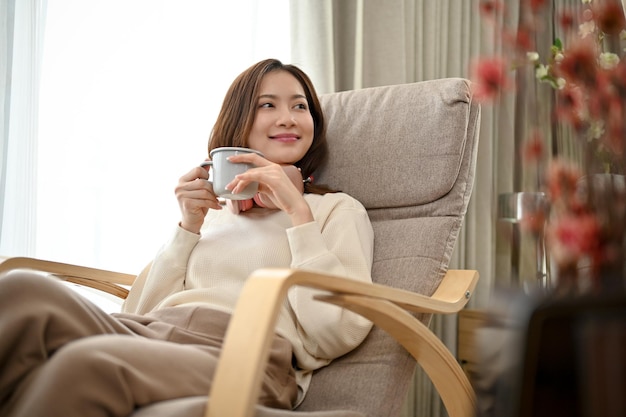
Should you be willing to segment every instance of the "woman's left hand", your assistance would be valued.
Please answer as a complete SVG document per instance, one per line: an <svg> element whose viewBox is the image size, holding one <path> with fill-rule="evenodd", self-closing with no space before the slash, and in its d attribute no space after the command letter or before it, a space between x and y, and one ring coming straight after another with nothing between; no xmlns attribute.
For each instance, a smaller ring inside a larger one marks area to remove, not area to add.
<svg viewBox="0 0 626 417"><path fill-rule="evenodd" d="M268 200L277 208L287 213L290 217L294 226L314 221L311 210L302 193L302 188L298 189L288 174L294 175L289 168L272 162L256 154L243 154L232 156L229 160L234 163L251 163L255 167L238 176L226 186L234 193L241 192L250 182L259 182L258 192L263 200ZM297 174L301 182L301 174Z"/></svg>

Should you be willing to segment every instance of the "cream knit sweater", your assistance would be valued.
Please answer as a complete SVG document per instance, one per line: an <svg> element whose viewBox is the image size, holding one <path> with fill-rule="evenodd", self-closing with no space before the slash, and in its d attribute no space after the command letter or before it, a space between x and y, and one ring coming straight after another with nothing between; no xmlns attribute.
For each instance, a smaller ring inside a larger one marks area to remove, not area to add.
<svg viewBox="0 0 626 417"><path fill-rule="evenodd" d="M373 251L373 231L366 211L358 201L343 193L331 193L323 195L306 194L305 198L312 210L315 221L294 228L285 212L258 208L236 215L225 209L208 213L200 236L179 227L158 253L148 274L135 282L122 308L123 312L141 314L164 307L194 304L201 304L227 312L232 313L239 294L248 276L259 267L285 267L313 270L370 282ZM297 376L302 396L306 392L312 371L325 365L359 345L369 332L372 323L359 316L341 308L311 299L317 290L295 287L290 290L281 310L275 332L291 341L300 370Z"/></svg>

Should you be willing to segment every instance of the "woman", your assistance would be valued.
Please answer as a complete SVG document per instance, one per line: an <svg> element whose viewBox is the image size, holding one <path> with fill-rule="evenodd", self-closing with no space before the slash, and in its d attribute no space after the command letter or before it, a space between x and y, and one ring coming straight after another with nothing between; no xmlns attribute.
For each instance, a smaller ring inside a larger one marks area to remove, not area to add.
<svg viewBox="0 0 626 417"><path fill-rule="evenodd" d="M252 153L231 158L233 163L246 162L255 166L228 185L235 194L253 180L260 184L254 208L223 210L210 185L207 171L197 166L181 177L176 192L182 218L172 237L156 255L149 273L135 282L120 314L107 315L60 284L28 273L14 273L0 278L0 334L4 335L0 350L0 414L8 416L129 415L135 408L163 400L207 394L227 324L242 287L250 273L261 267L284 267L308 269L370 281L374 233L362 205L344 193L331 193L307 180L327 156L324 121L317 95L308 77L299 68L266 59L245 70L230 87L210 139L209 150L222 146L240 146L260 150L264 157ZM354 313L311 299L317 290L292 287L279 315L270 359L264 378L260 403L273 407L292 409L304 398L312 372L361 344L372 324ZM301 182L289 180L294 172L301 172L305 179L303 195Z"/></svg>

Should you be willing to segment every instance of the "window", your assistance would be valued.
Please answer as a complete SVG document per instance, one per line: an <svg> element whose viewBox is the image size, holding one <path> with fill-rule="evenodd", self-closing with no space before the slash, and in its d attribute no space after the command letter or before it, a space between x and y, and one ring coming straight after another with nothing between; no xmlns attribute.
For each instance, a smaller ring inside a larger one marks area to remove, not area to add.
<svg viewBox="0 0 626 417"><path fill-rule="evenodd" d="M56 0L47 4L39 108L36 257L136 273L151 259L179 221L179 212L173 191L179 177L205 158L208 136L226 90L235 76L257 60L273 57L290 62L289 13L288 0L245 0L216 2L201 0L111 0L104 2L93 0Z"/></svg>

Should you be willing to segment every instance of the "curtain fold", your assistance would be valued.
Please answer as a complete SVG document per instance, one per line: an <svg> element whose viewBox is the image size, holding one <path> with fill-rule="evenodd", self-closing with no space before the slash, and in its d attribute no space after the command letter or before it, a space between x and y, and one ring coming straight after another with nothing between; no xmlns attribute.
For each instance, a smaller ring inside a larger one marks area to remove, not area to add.
<svg viewBox="0 0 626 417"><path fill-rule="evenodd" d="M0 3L0 98L0 191L0 236L2 236L4 212L6 199L5 195L7 176L7 165L8 139L10 108L10 92L12 69L15 0L7 0Z"/></svg>
<svg viewBox="0 0 626 417"><path fill-rule="evenodd" d="M36 234L37 127L39 83L40 79L44 26L47 0L31 0L23 1L7 0L0 3L0 19L2 30L0 37L2 60L0 68L1 85L0 124L0 195L0 254L5 255L34 255Z"/></svg>
<svg viewBox="0 0 626 417"><path fill-rule="evenodd" d="M470 78L470 66L473 59L498 52L501 47L489 25L484 22L479 13L479 0L464 1L446 0L389 0L385 1L345 0L339 1L291 0L292 32L292 61L309 73L313 81L322 93L450 77ZM470 306L476 308L486 307L492 290L500 275L508 273L510 254L497 238L497 194L513 191L514 164L515 156L513 124L515 103L512 97L503 97L498 105L482 107L480 140L474 191L450 267L477 269L481 277ZM415 378L415 389L409 394L403 415L438 416L446 414L430 382L418 371ZM456 352L456 316L434 318L430 326L452 351ZM517 24L519 1L506 1L508 23Z"/></svg>

